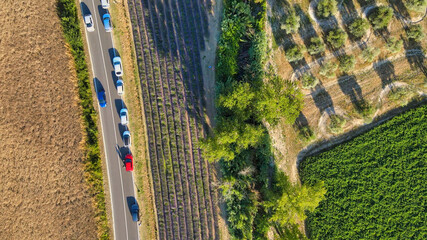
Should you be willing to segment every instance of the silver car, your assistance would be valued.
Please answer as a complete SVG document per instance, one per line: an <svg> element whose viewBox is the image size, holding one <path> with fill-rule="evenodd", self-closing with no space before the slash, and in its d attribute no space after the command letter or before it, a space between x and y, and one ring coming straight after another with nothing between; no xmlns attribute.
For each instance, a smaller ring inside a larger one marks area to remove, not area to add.
<svg viewBox="0 0 427 240"><path fill-rule="evenodd" d="M103 9L108 9L110 5L109 0L101 0L101 4Z"/></svg>
<svg viewBox="0 0 427 240"><path fill-rule="evenodd" d="M95 30L93 22L93 18L92 18L91 14L86 14L84 17L84 21L88 32L93 32Z"/></svg>

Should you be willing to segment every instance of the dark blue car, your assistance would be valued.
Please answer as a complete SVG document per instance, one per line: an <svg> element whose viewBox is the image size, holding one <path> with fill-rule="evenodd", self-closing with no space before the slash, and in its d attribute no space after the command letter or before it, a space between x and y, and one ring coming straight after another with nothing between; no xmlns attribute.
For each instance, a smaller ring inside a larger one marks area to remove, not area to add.
<svg viewBox="0 0 427 240"><path fill-rule="evenodd" d="M106 107L107 103L106 102L106 97L105 92L106 91L102 90L98 92L98 98L100 106L101 107L103 108Z"/></svg>

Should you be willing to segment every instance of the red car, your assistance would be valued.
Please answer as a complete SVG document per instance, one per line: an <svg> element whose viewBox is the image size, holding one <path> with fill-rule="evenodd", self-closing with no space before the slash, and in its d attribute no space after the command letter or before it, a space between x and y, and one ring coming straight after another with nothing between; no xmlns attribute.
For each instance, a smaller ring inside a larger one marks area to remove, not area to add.
<svg viewBox="0 0 427 240"><path fill-rule="evenodd" d="M134 166L133 165L133 158L132 154L127 154L125 157L125 163L126 171L133 171Z"/></svg>

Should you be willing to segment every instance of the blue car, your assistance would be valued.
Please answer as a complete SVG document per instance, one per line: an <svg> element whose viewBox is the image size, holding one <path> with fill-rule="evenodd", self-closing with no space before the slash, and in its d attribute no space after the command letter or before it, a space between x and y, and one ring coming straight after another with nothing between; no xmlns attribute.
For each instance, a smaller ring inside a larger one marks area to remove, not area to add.
<svg viewBox="0 0 427 240"><path fill-rule="evenodd" d="M133 221L138 222L139 220L139 208L137 204L138 203L134 203L131 207L131 211L132 219Z"/></svg>
<svg viewBox="0 0 427 240"><path fill-rule="evenodd" d="M112 31L111 18L109 13L105 13L103 16L103 21L106 32L110 32Z"/></svg>
<svg viewBox="0 0 427 240"><path fill-rule="evenodd" d="M101 107L103 108L106 107L107 103L106 102L106 97L105 92L106 91L102 90L98 92L98 98L100 106Z"/></svg>

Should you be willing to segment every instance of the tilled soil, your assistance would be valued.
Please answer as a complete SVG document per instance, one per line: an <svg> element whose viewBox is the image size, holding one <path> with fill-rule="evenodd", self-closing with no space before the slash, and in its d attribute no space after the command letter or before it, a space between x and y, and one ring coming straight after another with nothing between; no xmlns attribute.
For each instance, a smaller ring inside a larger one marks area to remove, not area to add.
<svg viewBox="0 0 427 240"><path fill-rule="evenodd" d="M33 1L17 0L1 0L0 5L0 62L0 184L0 239L97 239L97 234L93 202L88 192L84 174L80 111L76 86L76 79L71 58L65 45L59 20L56 13L56 0Z"/></svg>

